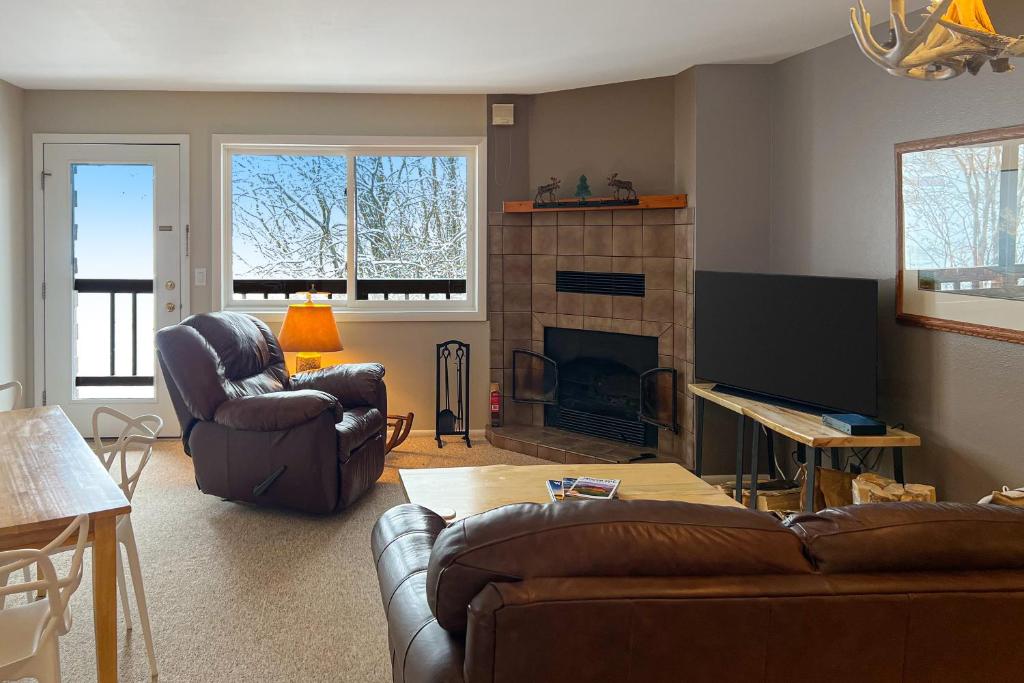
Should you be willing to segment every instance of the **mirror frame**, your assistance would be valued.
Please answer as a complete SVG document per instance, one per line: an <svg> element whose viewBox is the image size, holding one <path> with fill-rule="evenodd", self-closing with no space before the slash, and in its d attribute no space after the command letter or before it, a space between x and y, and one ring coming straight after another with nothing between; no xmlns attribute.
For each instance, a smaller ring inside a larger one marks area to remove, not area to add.
<svg viewBox="0 0 1024 683"><path fill-rule="evenodd" d="M1009 127L959 134L895 144L897 243L896 313L898 322L930 329L951 332L1001 341L1024 344L1024 329L1015 329L928 316L904 311L904 286L905 258L904 245L905 223L903 185L903 156L909 153L1001 142L1019 138L1024 139L1024 124ZM1021 312L1024 317L1024 302L1019 302L1022 307Z"/></svg>

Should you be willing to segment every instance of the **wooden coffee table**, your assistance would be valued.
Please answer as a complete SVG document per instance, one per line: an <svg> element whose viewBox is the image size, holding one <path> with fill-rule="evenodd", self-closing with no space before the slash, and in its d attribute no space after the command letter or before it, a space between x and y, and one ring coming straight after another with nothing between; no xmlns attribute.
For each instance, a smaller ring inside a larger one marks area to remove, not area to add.
<svg viewBox="0 0 1024 683"><path fill-rule="evenodd" d="M694 475L679 465L671 463L645 464L571 465L561 464L526 466L502 465L479 467L424 469L400 469L399 475L407 500L442 514L454 511L453 521L509 504L529 502L550 503L546 483L549 479L586 476L621 480L617 495L620 499L676 501L732 507L743 507L740 503Z"/></svg>

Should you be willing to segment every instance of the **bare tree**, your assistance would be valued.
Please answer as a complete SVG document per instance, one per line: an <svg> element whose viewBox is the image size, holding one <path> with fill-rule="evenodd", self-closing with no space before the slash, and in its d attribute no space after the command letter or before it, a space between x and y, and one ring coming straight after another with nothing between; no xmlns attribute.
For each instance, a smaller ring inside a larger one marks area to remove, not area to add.
<svg viewBox="0 0 1024 683"><path fill-rule="evenodd" d="M907 267L913 269L939 269L980 267L997 263L1000 222L1000 175L1002 164L1002 146L935 150L905 155L904 162L903 189L906 219Z"/></svg>
<svg viewBox="0 0 1024 683"><path fill-rule="evenodd" d="M235 271L237 276L259 279L297 279L302 278L345 279L347 266L347 236L346 161L344 157L282 155L270 156L238 155L232 159L232 219Z"/></svg>
<svg viewBox="0 0 1024 683"><path fill-rule="evenodd" d="M347 275L346 248L347 244L346 161L343 157L282 155L274 156L236 156L232 161L232 211L235 275L260 279L343 279ZM358 279L456 279L466 277L467 213L467 163L463 157L431 156L360 156L355 159L356 220Z"/></svg>

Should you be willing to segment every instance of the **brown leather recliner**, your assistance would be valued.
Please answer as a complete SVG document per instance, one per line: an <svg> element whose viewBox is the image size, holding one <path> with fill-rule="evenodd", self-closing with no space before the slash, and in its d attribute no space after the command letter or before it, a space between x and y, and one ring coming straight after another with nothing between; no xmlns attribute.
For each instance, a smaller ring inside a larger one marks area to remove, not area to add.
<svg viewBox="0 0 1024 683"><path fill-rule="evenodd" d="M697 682L725 681L918 682L922 683L1020 680L1024 661L1024 510L994 506L905 504L855 506L795 517L785 526L766 514L742 509L653 501L577 502L509 505L447 526L434 512L411 504L392 509L377 522L371 540L389 632L393 678L396 683Z"/></svg>
<svg viewBox="0 0 1024 683"><path fill-rule="evenodd" d="M191 316L177 325L160 330L156 336L158 358L181 427L184 449L193 459L198 487L205 493L233 500L288 507L316 513L329 513L349 505L380 478L384 468L387 402L383 365L375 364L349 364L289 376L278 341L264 322L244 314L221 312Z"/></svg>

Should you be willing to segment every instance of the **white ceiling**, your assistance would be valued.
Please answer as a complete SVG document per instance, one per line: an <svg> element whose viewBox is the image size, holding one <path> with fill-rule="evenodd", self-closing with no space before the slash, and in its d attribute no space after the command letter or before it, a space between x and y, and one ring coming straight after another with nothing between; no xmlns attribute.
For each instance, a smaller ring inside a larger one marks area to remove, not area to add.
<svg viewBox="0 0 1024 683"><path fill-rule="evenodd" d="M0 0L0 79L31 89L108 89L480 93L533 93L673 74L697 63L770 63L848 34L848 11L853 0L435 0L39 0ZM881 19L887 15L886 0L866 0Z"/></svg>

